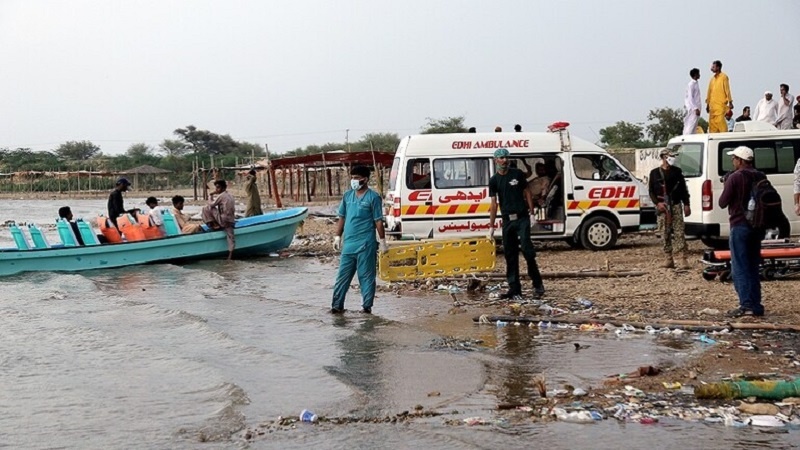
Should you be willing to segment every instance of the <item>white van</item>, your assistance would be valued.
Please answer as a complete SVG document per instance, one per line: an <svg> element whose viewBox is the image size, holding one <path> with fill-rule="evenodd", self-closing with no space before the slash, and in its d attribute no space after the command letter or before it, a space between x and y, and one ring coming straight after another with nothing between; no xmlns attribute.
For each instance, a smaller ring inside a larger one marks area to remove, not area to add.
<svg viewBox="0 0 800 450"><path fill-rule="evenodd" d="M493 155L497 148L509 149L511 163L527 173L529 182L535 179L535 166L540 163L549 180L547 194L535 212L537 219L530 229L533 239L561 239L576 247L603 250L614 246L620 233L640 230L641 225L652 226L655 222L655 209L647 194L647 188L617 160L602 148L581 139L570 139L566 128L552 133L547 132L436 134L407 136L401 140L394 159L386 199L386 220L390 235L405 239L469 237L485 235L490 227L488 185L491 175L495 173ZM499 213L495 228L502 229Z"/></svg>
<svg viewBox="0 0 800 450"><path fill-rule="evenodd" d="M784 213L790 221L792 235L800 233L800 223L794 212L793 199L794 167L800 155L800 130L779 130L767 123L751 121L737 123L734 132L678 136L670 140L667 146L678 152L677 164L683 171L689 189L692 215L685 219L686 236L700 238L704 244L716 248L726 248L730 230L727 209L718 208L718 200L723 188L722 177L732 169L732 159L726 153L741 145L745 145L753 149L755 168L765 173L782 198Z"/></svg>

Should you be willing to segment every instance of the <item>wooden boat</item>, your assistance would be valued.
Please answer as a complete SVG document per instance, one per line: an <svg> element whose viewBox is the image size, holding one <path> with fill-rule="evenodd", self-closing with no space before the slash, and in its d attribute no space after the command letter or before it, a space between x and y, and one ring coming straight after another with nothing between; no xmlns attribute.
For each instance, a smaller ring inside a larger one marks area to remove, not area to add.
<svg viewBox="0 0 800 450"><path fill-rule="evenodd" d="M19 226L12 225L11 229L17 248L0 249L0 277L24 272L45 271L72 272L162 262L188 261L228 256L226 233L221 230L190 234L180 234L170 213L164 213L166 236L161 238L101 244L97 241L94 230L85 222L78 223L85 246L76 246L70 225L60 221L57 226L63 244L49 245L37 226L29 226L30 241ZM308 214L307 208L292 208L237 220L234 231L236 247L234 257L274 252L289 246L299 224Z"/></svg>

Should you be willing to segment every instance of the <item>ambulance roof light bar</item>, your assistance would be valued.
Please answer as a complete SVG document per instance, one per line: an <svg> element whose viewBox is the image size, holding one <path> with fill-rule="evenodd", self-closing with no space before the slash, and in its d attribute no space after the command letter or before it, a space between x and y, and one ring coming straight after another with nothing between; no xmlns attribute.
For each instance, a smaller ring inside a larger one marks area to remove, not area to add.
<svg viewBox="0 0 800 450"><path fill-rule="evenodd" d="M571 144L569 136L568 128L570 124L567 122L559 121L561 122L555 122L547 127L548 131L552 133L558 133L559 135L561 146L561 151L567 152L571 150Z"/></svg>

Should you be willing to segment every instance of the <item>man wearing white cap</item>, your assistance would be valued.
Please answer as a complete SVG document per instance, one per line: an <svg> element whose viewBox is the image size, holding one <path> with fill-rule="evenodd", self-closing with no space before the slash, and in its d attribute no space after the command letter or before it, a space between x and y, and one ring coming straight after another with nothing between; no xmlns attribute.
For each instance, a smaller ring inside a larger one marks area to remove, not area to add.
<svg viewBox="0 0 800 450"><path fill-rule="evenodd" d="M764 308L761 302L761 290L759 269L761 242L764 237L764 231L752 228L746 216L748 203L751 199L752 186L755 181L765 178L764 174L753 168L754 155L753 150L745 146L740 146L726 153L732 157L734 171L725 180L724 187L719 199L719 208L728 208L730 228L729 242L731 255L732 273L735 290L739 298L739 307L729 312L731 317L739 317L745 315L764 316Z"/></svg>
<svg viewBox="0 0 800 450"><path fill-rule="evenodd" d="M790 87L786 84L780 84L780 96L777 101L778 105L776 127L779 129L792 129L793 113L793 108L794 98L788 91Z"/></svg>
<svg viewBox="0 0 800 450"><path fill-rule="evenodd" d="M765 122L775 126L778 118L778 107L777 102L773 100L773 94L769 91L764 92L764 98L759 101L755 109L754 120Z"/></svg>

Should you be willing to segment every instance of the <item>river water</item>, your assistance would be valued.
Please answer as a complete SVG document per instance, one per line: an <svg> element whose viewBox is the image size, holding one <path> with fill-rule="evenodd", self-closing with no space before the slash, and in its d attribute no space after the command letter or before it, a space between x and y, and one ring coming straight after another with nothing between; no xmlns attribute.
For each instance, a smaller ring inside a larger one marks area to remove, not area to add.
<svg viewBox="0 0 800 450"><path fill-rule="evenodd" d="M373 316L359 314L358 292L350 292L344 317L327 314L336 262L293 257L264 257L238 261L204 261L181 266L164 264L73 274L28 274L0 279L0 446L11 448L457 448L664 448L786 448L798 442L798 433L764 434L755 430L664 420L656 425L624 424L609 419L593 425L521 423L508 427L447 425L444 420L478 416L493 420L497 403L526 402L535 395L529 378L543 372L552 388L565 383L589 388L608 374L679 360L695 349L690 345L662 345L646 335L628 339L514 327L477 326L465 315L447 315L451 300L442 295L427 298L378 292ZM307 409L328 417L382 417L413 409L417 405L449 414L398 424L300 424L296 429L283 429L247 442L241 431ZM23 217L46 224L60 204L50 201L11 201L2 220ZM457 351L433 345L444 335L484 341L477 351ZM71 202L77 216L103 210L103 201ZM576 354L573 342L592 346Z"/></svg>

